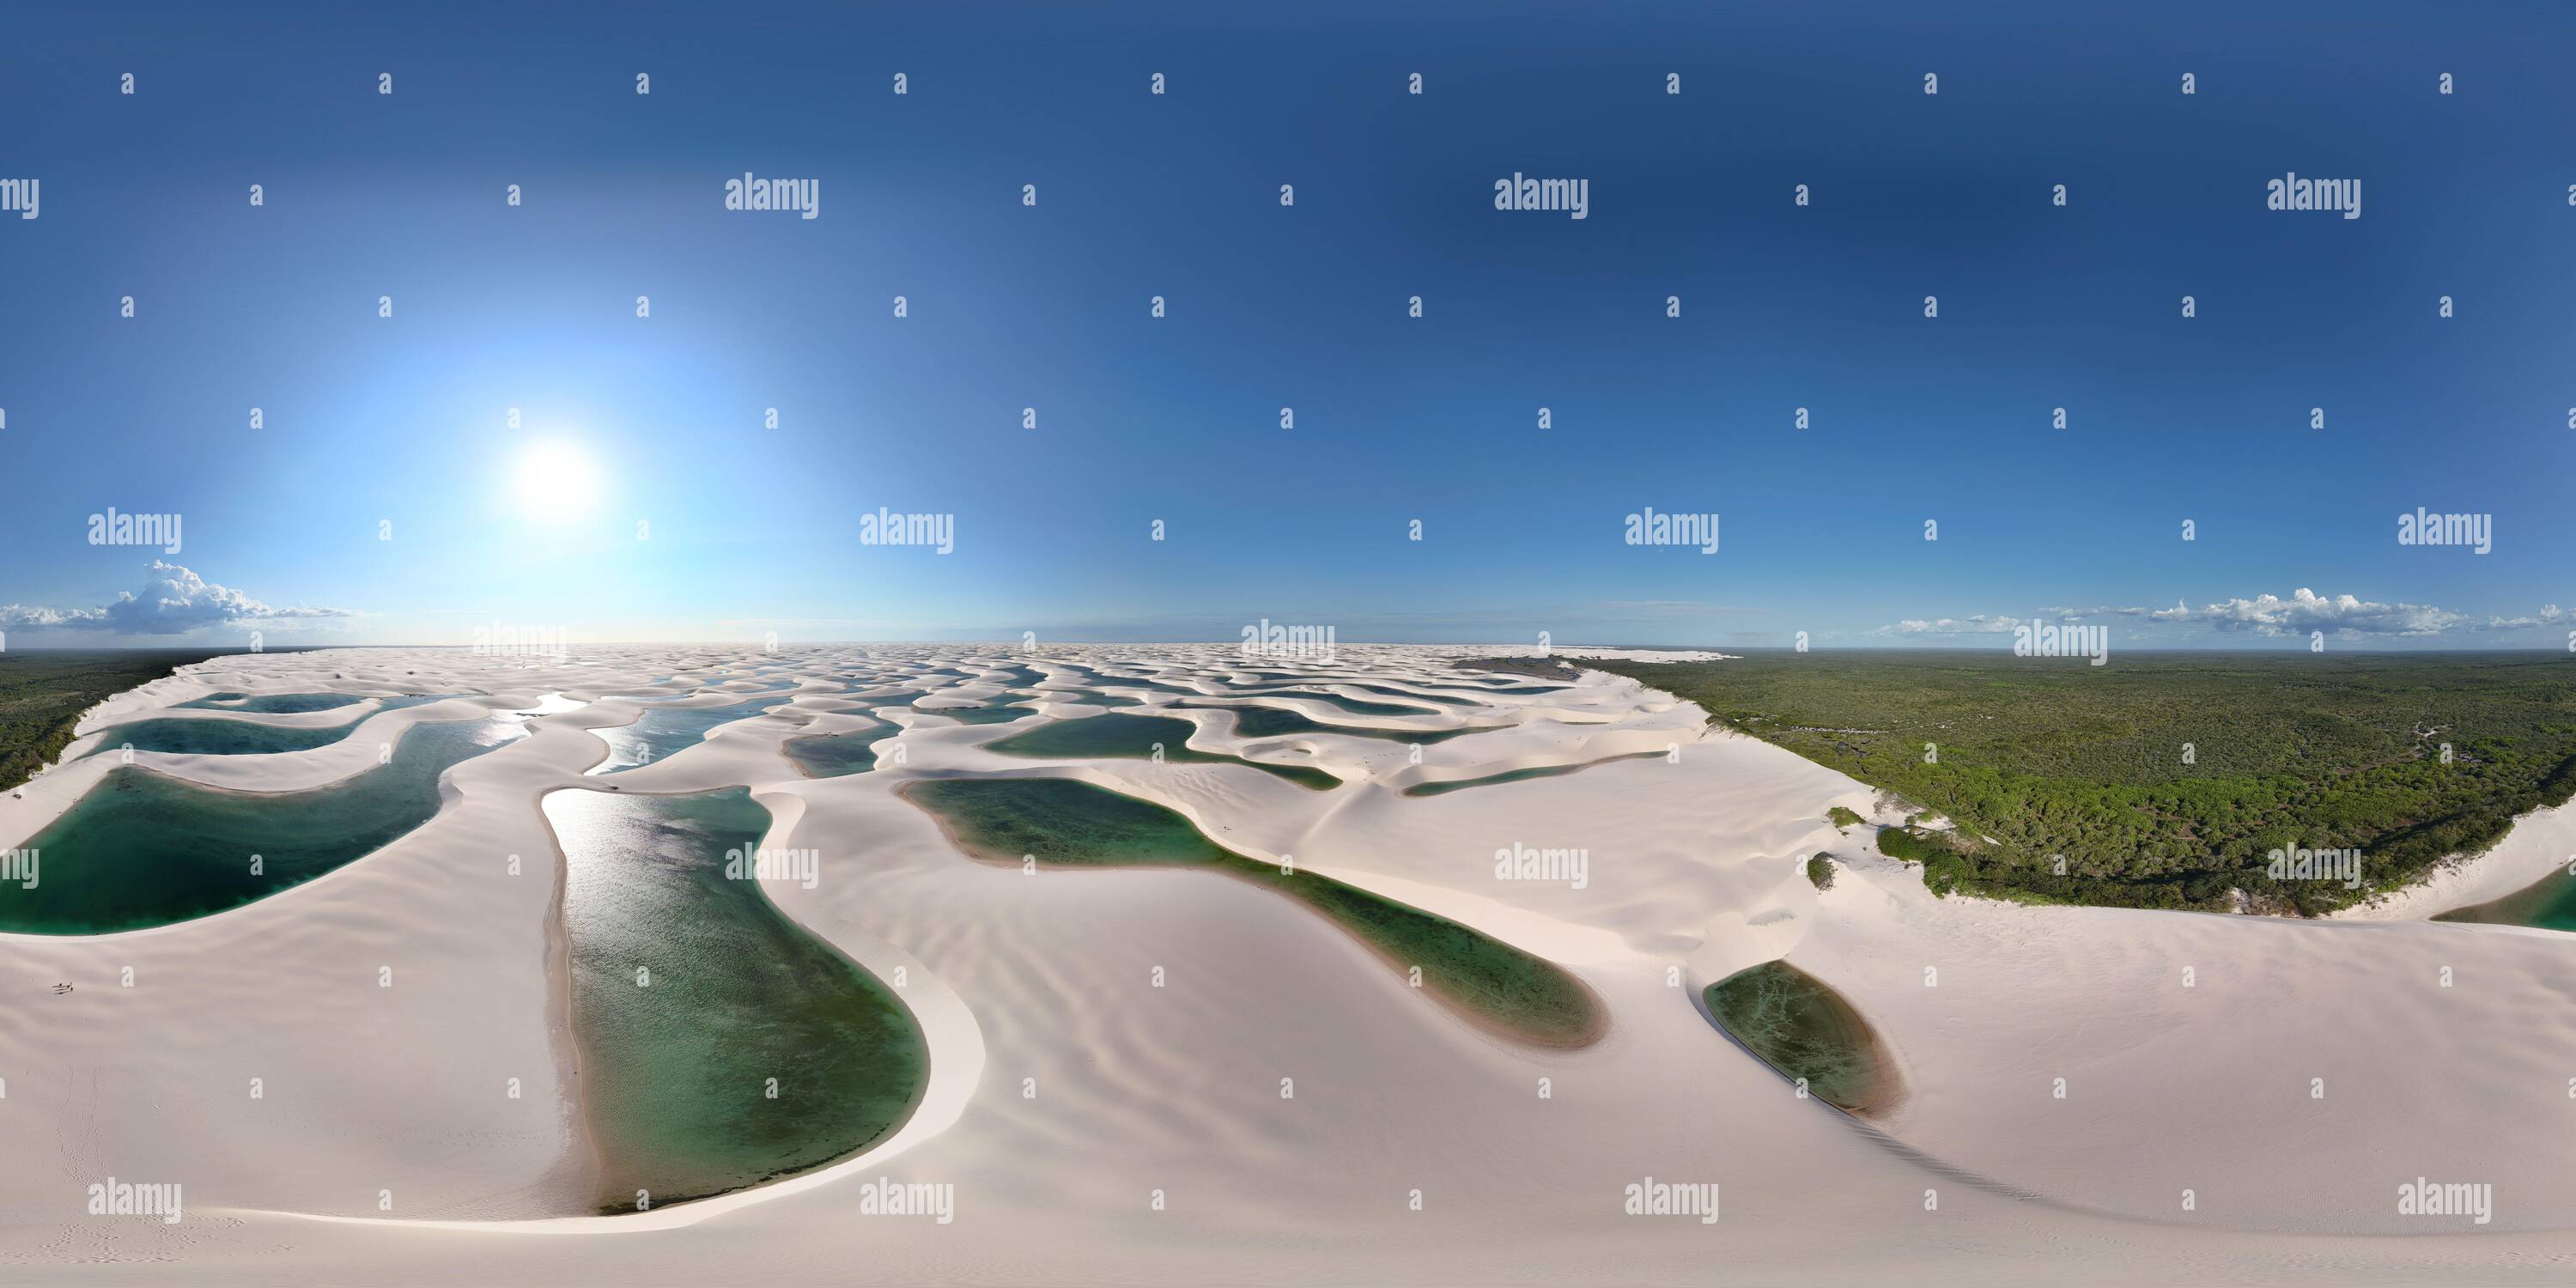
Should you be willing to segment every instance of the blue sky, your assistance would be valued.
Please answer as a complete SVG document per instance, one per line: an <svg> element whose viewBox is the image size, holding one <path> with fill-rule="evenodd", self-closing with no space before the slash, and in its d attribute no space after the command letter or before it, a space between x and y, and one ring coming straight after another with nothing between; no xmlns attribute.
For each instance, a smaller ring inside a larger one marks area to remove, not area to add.
<svg viewBox="0 0 2576 1288"><path fill-rule="evenodd" d="M2000 620L2092 608L2122 646L2484 647L2568 647L2576 350L2575 90L2555 63L2576 27L2568 7L2169 6L2118 16L2079 6L1406 6L1107 6L446 8L373 13L252 6L12 15L0 53L0 177L40 181L39 218L0 214L0 624L12 645L209 640L464 643L494 625L605 639L1231 639L1257 619L1334 625L1343 640L1740 644L1990 644ZM2362 217L2265 209L2265 182L2289 173L2360 181ZM743 174L819 180L820 217L724 209L723 182ZM1626 516L1643 509L1722 515L1719 552L1627 545ZM1588 217L1493 208L1493 182L1516 173L1587 181ZM2491 516L2492 551L2400 545L2396 517L2417 509ZM861 517L878 509L953 516L954 552L862 543ZM529 454L557 450L596 473L586 507L523 494ZM93 514L180 515L182 549L89 543Z"/></svg>

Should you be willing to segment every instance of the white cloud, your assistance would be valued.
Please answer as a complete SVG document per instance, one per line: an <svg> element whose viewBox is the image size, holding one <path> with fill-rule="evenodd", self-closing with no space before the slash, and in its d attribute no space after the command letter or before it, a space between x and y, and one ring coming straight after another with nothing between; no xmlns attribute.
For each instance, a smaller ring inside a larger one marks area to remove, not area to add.
<svg viewBox="0 0 2576 1288"><path fill-rule="evenodd" d="M1882 627L1875 633L1902 635L1952 635L2009 633L2023 624L2023 619L1976 614L1966 618L1912 619L1902 621L1892 627Z"/></svg>
<svg viewBox="0 0 2576 1288"><path fill-rule="evenodd" d="M2180 627L2198 627L2217 632L2283 636L2322 633L2427 638L2453 631L2477 632L2522 629L2559 621L2568 615L2555 604L2543 608L2537 617L2477 617L2428 605L2366 601L2352 595L2322 596L2302 587L2286 598L2267 593L2250 598L2239 597L2194 608L2179 600L2172 608L2106 606L2044 608L2040 616L2071 620L2099 616L2120 616ZM2020 624L2018 619L1977 614L1963 619L1910 620L1877 630L1880 635L1942 635L2007 633Z"/></svg>
<svg viewBox="0 0 2576 1288"><path fill-rule="evenodd" d="M2287 599L2266 593L2251 599L2235 598L2193 610L2178 602L2174 608L2137 614L2159 622L2203 623L2222 631L2246 631L2269 636L2323 632L2422 637L2480 624L2466 615L2430 606L2365 601L2348 594L2326 598L2302 587Z"/></svg>
<svg viewBox="0 0 2576 1288"><path fill-rule="evenodd" d="M209 582L189 568L157 560L153 562L139 591L120 592L116 601L100 608L67 610L13 604L0 606L0 629L57 629L143 635L175 635L220 625L275 621L345 618L356 614L344 609L298 607L274 608L240 591Z"/></svg>

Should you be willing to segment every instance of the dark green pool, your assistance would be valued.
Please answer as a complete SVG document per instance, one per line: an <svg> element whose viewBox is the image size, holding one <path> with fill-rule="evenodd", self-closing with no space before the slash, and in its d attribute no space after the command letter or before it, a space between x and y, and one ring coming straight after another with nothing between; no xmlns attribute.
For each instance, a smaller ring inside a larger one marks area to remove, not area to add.
<svg viewBox="0 0 2576 1288"><path fill-rule="evenodd" d="M225 692L174 705L182 709L212 709L261 714L293 714L336 709L366 701L362 696L332 693L276 694L247 697L239 693Z"/></svg>
<svg viewBox="0 0 2576 1288"><path fill-rule="evenodd" d="M1353 698L1318 689L1283 688L1235 690L1235 696L1251 697L1258 696L1300 698L1319 701L1353 715L1385 717L1416 717L1443 713L1435 706L1377 702Z"/></svg>
<svg viewBox="0 0 2576 1288"><path fill-rule="evenodd" d="M1102 715L1054 721L988 744L988 749L1001 754L1050 759L1151 758L1159 748L1165 763L1226 763L1247 765L1317 791L1339 787L1341 779L1313 767L1268 764L1225 754L1194 750L1185 744L1196 731L1193 723L1182 718L1106 713Z"/></svg>
<svg viewBox="0 0 2576 1288"><path fill-rule="evenodd" d="M1460 924L1305 870L1282 876L1278 866L1241 856L1214 843L1178 812L1069 778L926 779L905 785L902 794L941 819L967 851L990 862L1019 863L1027 856L1051 865L1167 865L1211 869L1273 889L1319 912L1407 975L1419 968L1423 985L1470 1016L1528 1041L1563 1047L1583 1046L1597 1038L1607 1019L1590 991L1562 968Z"/></svg>
<svg viewBox="0 0 2576 1288"><path fill-rule="evenodd" d="M1809 1094L1853 1113L1868 1113L1891 1106L1897 1089L1872 1029L1846 1000L1815 978L1780 960L1742 970L1705 989L1704 1000L1722 1027L1788 1080L1806 1079Z"/></svg>
<svg viewBox="0 0 2576 1288"><path fill-rule="evenodd" d="M609 744L609 757L588 772L595 775L618 773L651 763L700 742L716 727L763 713L782 702L776 698L758 698L745 702L709 708L651 708L630 725L592 730Z"/></svg>
<svg viewBox="0 0 2576 1288"><path fill-rule="evenodd" d="M881 723L861 730L832 734L809 735L788 739L782 745L782 752L809 777L826 778L867 771L877 765L876 743L898 736L904 731L898 726Z"/></svg>
<svg viewBox="0 0 2576 1288"><path fill-rule="evenodd" d="M1470 788L1568 775L1599 765L1625 760L1662 757L1662 752L1642 752L1567 765L1532 767L1469 779L1420 783L1405 789L1402 794L1408 797L1424 797L1435 796Z"/></svg>
<svg viewBox="0 0 2576 1288"><path fill-rule="evenodd" d="M101 934L169 924L224 911L313 879L373 852L427 822L439 810L438 779L449 767L526 735L522 717L503 715L474 721L417 724L400 739L390 761L337 784L299 793L242 793L203 788L136 766L117 766L52 824L24 844L39 855L40 879L35 890L0 882L0 931L49 934Z"/></svg>
<svg viewBox="0 0 2576 1288"><path fill-rule="evenodd" d="M915 702L912 709L920 714L940 716L969 725L980 725L1013 721L1037 714L1035 709L1021 704L1031 700L1030 694L1012 691L995 695L979 706L925 707Z"/></svg>
<svg viewBox="0 0 2576 1288"><path fill-rule="evenodd" d="M2566 865L2562 865L2534 884L2496 900L2443 913L2432 919L2438 921L2516 925L2576 932L2576 876L2571 876Z"/></svg>
<svg viewBox="0 0 2576 1288"><path fill-rule="evenodd" d="M567 857L564 919L570 943L573 1019L583 1111L602 1156L602 1211L658 1206L720 1194L829 1164L887 1138L909 1117L926 1084L929 1054L920 1029L895 992L780 912L754 880L727 876L727 851L759 848L771 817L743 788L681 796L648 796L567 788L547 795L542 807ZM815 869L819 882L855 878L826 854Z"/></svg>
<svg viewBox="0 0 2576 1288"><path fill-rule="evenodd" d="M296 728L225 718L151 718L114 726L102 731L105 740L89 754L120 753L129 746L134 750L181 754L268 754L310 750L343 740L371 715L334 726ZM440 695L417 695L385 699L378 712L396 710L442 700Z"/></svg>
<svg viewBox="0 0 2576 1288"><path fill-rule="evenodd" d="M1503 725L1473 726L1455 729L1418 732L1323 724L1288 709L1263 706L1222 706L1204 703L1183 703L1182 706L1231 710L1236 713L1235 733L1238 737L1249 738L1296 735L1333 734L1428 745L1509 726Z"/></svg>

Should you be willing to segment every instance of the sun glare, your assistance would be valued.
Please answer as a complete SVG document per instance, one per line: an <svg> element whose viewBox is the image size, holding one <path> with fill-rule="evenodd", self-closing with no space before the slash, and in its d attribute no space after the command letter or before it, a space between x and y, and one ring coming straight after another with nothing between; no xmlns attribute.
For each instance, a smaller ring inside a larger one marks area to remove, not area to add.
<svg viewBox="0 0 2576 1288"><path fill-rule="evenodd" d="M597 463L589 453L569 443L551 442L532 446L519 453L512 475L512 498L524 517L541 522L562 523L579 519L589 513L597 500L600 479Z"/></svg>

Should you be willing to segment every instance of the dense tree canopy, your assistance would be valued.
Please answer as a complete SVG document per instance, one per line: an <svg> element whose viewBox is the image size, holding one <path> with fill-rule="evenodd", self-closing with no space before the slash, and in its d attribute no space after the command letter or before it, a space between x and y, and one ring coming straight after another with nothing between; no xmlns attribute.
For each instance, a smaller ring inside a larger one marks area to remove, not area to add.
<svg viewBox="0 0 2576 1288"><path fill-rule="evenodd" d="M169 674L175 667L214 656L209 650L41 651L0 651L0 791L18 786L62 752L82 714L106 698Z"/></svg>
<svg viewBox="0 0 2576 1288"><path fill-rule="evenodd" d="M1922 862L1932 886L2035 900L2146 907L2216 907L2239 889L2262 908L2318 913L2419 878L2444 858L2494 844L2518 815L2576 792L2576 658L2558 654L2129 654L2097 668L2079 659L2028 659L2002 652L1768 652L1713 663L1588 663L1699 703L1716 721L1770 741L1955 820L1956 833L1881 837L1885 851ZM2265 869L2270 851L2296 847L2360 850L2362 888L2320 879L2274 880Z"/></svg>

